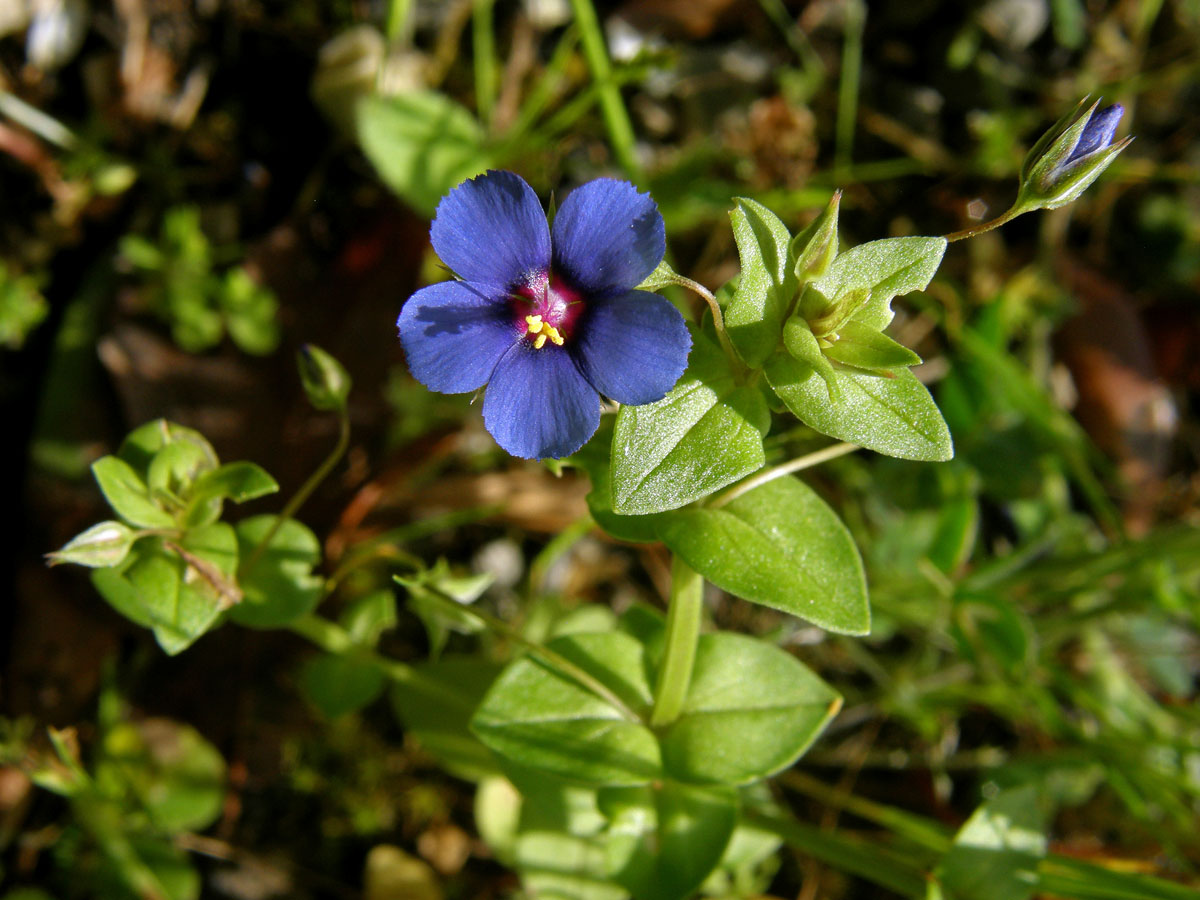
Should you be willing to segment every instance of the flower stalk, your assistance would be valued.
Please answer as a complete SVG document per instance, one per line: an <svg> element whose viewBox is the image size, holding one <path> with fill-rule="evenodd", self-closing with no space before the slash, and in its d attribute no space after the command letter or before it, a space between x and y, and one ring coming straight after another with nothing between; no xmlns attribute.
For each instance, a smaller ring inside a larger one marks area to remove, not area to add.
<svg viewBox="0 0 1200 900"><path fill-rule="evenodd" d="M671 571L671 586L666 627L666 643L655 689L655 702L650 721L651 728L663 728L674 722L682 712L690 684L700 630L703 592L703 578L679 558L674 557Z"/></svg>

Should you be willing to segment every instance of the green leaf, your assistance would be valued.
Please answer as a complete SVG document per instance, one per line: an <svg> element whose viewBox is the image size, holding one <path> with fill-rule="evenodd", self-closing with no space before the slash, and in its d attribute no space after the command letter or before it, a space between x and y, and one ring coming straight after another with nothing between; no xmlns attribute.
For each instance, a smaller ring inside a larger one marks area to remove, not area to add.
<svg viewBox="0 0 1200 900"><path fill-rule="evenodd" d="M388 588L383 588L357 598L339 617L339 622L356 644L369 647L374 646L383 632L395 626L397 622L397 604L394 592Z"/></svg>
<svg viewBox="0 0 1200 900"><path fill-rule="evenodd" d="M859 322L852 320L843 324L836 333L837 339L824 349L825 356L847 365L866 370L883 370L903 368L920 364L922 360L914 352L888 337L881 332L867 327Z"/></svg>
<svg viewBox="0 0 1200 900"><path fill-rule="evenodd" d="M386 684L386 676L377 663L367 659L361 659L352 654L342 655L319 655L307 660L300 673L300 685L305 695L322 714L331 719L337 718L367 706L381 694Z"/></svg>
<svg viewBox="0 0 1200 900"><path fill-rule="evenodd" d="M764 894L779 866L778 852L783 840L774 832L757 825L740 822L734 830L718 867L709 875L700 890L705 896L726 897L750 897Z"/></svg>
<svg viewBox="0 0 1200 900"><path fill-rule="evenodd" d="M93 568L114 567L124 561L134 543L141 535L120 522L110 520L96 524L75 537L59 550L48 554L50 565L72 563Z"/></svg>
<svg viewBox="0 0 1200 900"><path fill-rule="evenodd" d="M553 830L530 830L519 835L516 841L514 866L520 872L525 895L543 900L626 900L630 896L624 889L607 878L605 872L606 858L603 844L598 836L582 837Z"/></svg>
<svg viewBox="0 0 1200 900"><path fill-rule="evenodd" d="M613 511L612 504L611 469L605 465L591 470L592 488L586 498L589 511L596 524L615 539L637 543L657 542L656 522L670 513L639 515L622 515Z"/></svg>
<svg viewBox="0 0 1200 900"><path fill-rule="evenodd" d="M796 276L788 264L791 236L786 227L771 210L752 200L737 197L730 216L741 263L741 274L733 297L725 311L725 324L734 346L748 366L757 369L778 346L784 316L796 288Z"/></svg>
<svg viewBox="0 0 1200 900"><path fill-rule="evenodd" d="M171 656L179 653L216 624L225 606L232 602L233 574L236 564L236 539L232 527L222 522L190 531L180 542L177 550L168 549L161 540L147 540L146 550L131 554L120 567L95 570L92 574L93 585L117 611L136 623L152 629L161 648Z"/></svg>
<svg viewBox="0 0 1200 900"><path fill-rule="evenodd" d="M136 624L149 628L168 621L177 604L180 571L174 560L166 555L159 542L158 550L144 551L127 559L123 565L113 568L97 569L91 573L92 584L116 611Z"/></svg>
<svg viewBox="0 0 1200 900"><path fill-rule="evenodd" d="M661 775L659 747L652 732L647 727L537 655L531 654L510 664L492 686L472 721L473 732L493 751L520 764L579 782L601 785L633 785L649 783ZM570 634L547 643L547 649L562 656L607 687L636 713L649 708L652 700L642 645L634 638L620 632Z"/></svg>
<svg viewBox="0 0 1200 900"><path fill-rule="evenodd" d="M658 265L635 289L650 292L654 292L666 287L679 284L680 277L664 258Z"/></svg>
<svg viewBox="0 0 1200 900"><path fill-rule="evenodd" d="M812 367L781 352L770 359L764 370L769 383L779 397L800 420L821 433L899 458L928 461L943 461L953 457L953 445L947 426L927 389L906 369L897 372L891 377L834 369L841 400L832 404L825 382Z"/></svg>
<svg viewBox="0 0 1200 900"><path fill-rule="evenodd" d="M219 817L224 800L226 770L224 760L214 747L190 726L161 718L150 718L136 723L120 722L105 734L96 772L96 781L103 783L110 779L136 795L138 808L146 813L155 828L168 833L205 829Z"/></svg>
<svg viewBox="0 0 1200 900"><path fill-rule="evenodd" d="M120 879L121 887L104 885L98 892L99 896L123 897L136 896L160 897L164 900L198 900L201 892L200 876L193 866L189 854L168 838L150 834L129 835L127 844L122 834L117 840L131 852L105 856L103 865L109 867L113 878ZM154 878L152 889L146 876Z"/></svg>
<svg viewBox="0 0 1200 900"><path fill-rule="evenodd" d="M425 627L430 646L430 655L436 658L444 648L451 632L474 634L480 632L484 627L477 617L459 608L475 602L493 582L493 576L487 573L456 576L444 559L439 559L436 565L411 578L395 576L395 580L409 592L408 607L421 621Z"/></svg>
<svg viewBox="0 0 1200 900"><path fill-rule="evenodd" d="M238 266L227 271L220 287L218 297L225 314L226 327L232 340L241 350L254 355L267 355L276 349L280 339L280 331L276 319L278 302L273 292L257 282L244 267Z"/></svg>
<svg viewBox="0 0 1200 900"><path fill-rule="evenodd" d="M162 419L157 419L142 425L126 436L118 451L117 456L129 465L144 478L147 474L154 456L167 445L179 442L191 443L198 447L211 463L211 468L215 468L219 461L214 449L204 436L196 430Z"/></svg>
<svg viewBox="0 0 1200 900"><path fill-rule="evenodd" d="M841 705L840 695L797 660L779 648L750 637L732 633L703 634L699 641L692 677L682 715L660 735L664 773L685 782L740 784L764 778L791 765L814 741Z"/></svg>
<svg viewBox="0 0 1200 900"><path fill-rule="evenodd" d="M688 371L672 391L658 402L641 406L624 406L618 414L613 436L611 486L613 511L626 515L648 514L674 509L707 495L760 468L765 462L762 439L769 427L769 412L762 394L753 386L738 386L721 349L704 335L693 331L693 349Z"/></svg>
<svg viewBox="0 0 1200 900"><path fill-rule="evenodd" d="M662 540L689 566L717 586L739 597L796 615L829 630L846 634L867 634L870 629L870 612L862 563L852 537L833 510L809 487L794 477L780 477L747 492L721 507L682 510L665 519L658 529Z"/></svg>
<svg viewBox="0 0 1200 900"><path fill-rule="evenodd" d="M606 844L609 871L613 880L625 887L636 897L653 897L657 900L680 900L692 896L721 860L738 819L737 793L729 787L684 785L668 780L654 787L605 789L598 794L601 808L609 807L611 812Z"/></svg>
<svg viewBox="0 0 1200 900"><path fill-rule="evenodd" d="M204 473L196 479L188 496L188 505L185 521L189 526L208 523L217 520L221 513L223 500L229 499L236 503L241 503L277 492L279 487L276 481L261 467L247 460L222 465L218 468Z"/></svg>
<svg viewBox="0 0 1200 900"><path fill-rule="evenodd" d="M356 110L357 131L362 148L386 185L416 210L427 216L432 216L441 197L462 181L487 169L489 162L480 125L468 110L444 94L427 90L413 90L387 97L375 96L360 100Z"/></svg>
<svg viewBox="0 0 1200 900"><path fill-rule="evenodd" d="M939 267L946 245L944 237L910 236L873 241L845 250L836 257L825 275L812 284L825 297L835 301L848 292L864 289L869 290L869 301L853 318L862 325L876 331L882 331L892 320L891 300L896 296L925 288Z"/></svg>
<svg viewBox="0 0 1200 900"><path fill-rule="evenodd" d="M151 500L147 486L132 467L119 458L111 455L103 457L92 464L91 470L101 490L112 509L124 520L132 525L144 528L173 528L176 524L174 518Z"/></svg>
<svg viewBox="0 0 1200 900"><path fill-rule="evenodd" d="M241 593L236 581L236 571L238 560L238 541L233 527L225 523L219 522L191 529L185 534L176 551L184 566L181 578L178 601L178 617L174 627L189 644L202 633L217 624L221 613L241 600ZM160 627L155 633L161 645L167 633Z"/></svg>
<svg viewBox="0 0 1200 900"><path fill-rule="evenodd" d="M470 730L471 718L501 671L499 664L479 658L446 656L438 660L413 666L413 678L395 685L391 694L393 707L404 728L450 773L467 780L475 780L498 772L495 757Z"/></svg>
<svg viewBox="0 0 1200 900"><path fill-rule="evenodd" d="M783 335L785 349L794 358L812 367L825 383L831 402L837 403L842 401L839 384L833 367L803 315L797 313L789 318L784 326Z"/></svg>
<svg viewBox="0 0 1200 900"><path fill-rule="evenodd" d="M942 885L950 896L962 900L1027 900L1039 887L1038 866L1046 853L1047 842L1044 833L1044 817L1036 786L1029 785L1003 792L977 809L955 837L953 846L942 861L939 872Z"/></svg>
<svg viewBox="0 0 1200 900"><path fill-rule="evenodd" d="M279 628L312 611L320 600L324 581L312 572L312 567L320 562L321 552L318 540L306 526L292 518L283 522L258 560L240 579L244 595L242 602L230 609L230 617L239 624L256 628ZM277 521L277 516L268 514L250 518L237 523L236 529L240 558L245 561Z"/></svg>
<svg viewBox="0 0 1200 900"><path fill-rule="evenodd" d="M148 467L146 481L151 497L156 500L163 499L169 504L190 493L194 481L205 473L216 469L216 464L203 448L192 442L178 441L164 446L152 459Z"/></svg>

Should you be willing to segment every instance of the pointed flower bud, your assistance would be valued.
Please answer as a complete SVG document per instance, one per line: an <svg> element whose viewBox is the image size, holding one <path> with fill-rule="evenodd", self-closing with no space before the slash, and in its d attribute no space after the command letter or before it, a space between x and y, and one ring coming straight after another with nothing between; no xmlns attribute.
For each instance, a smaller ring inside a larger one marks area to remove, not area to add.
<svg viewBox="0 0 1200 900"><path fill-rule="evenodd" d="M304 344L297 354L298 367L302 385L311 404L317 409L323 411L340 411L345 409L351 385L351 379L343 366L331 355L314 344Z"/></svg>
<svg viewBox="0 0 1200 900"><path fill-rule="evenodd" d="M1100 110L1098 100L1085 108L1086 100L1043 135L1028 154L1022 166L1020 192L1014 208L1024 212L1040 209L1055 209L1075 200L1132 141L1132 136L1113 143L1116 130L1124 111L1119 103Z"/></svg>
<svg viewBox="0 0 1200 900"><path fill-rule="evenodd" d="M824 211L792 240L789 255L796 259L794 271L800 285L813 281L824 275L838 252L838 215L842 191L838 190L833 195Z"/></svg>

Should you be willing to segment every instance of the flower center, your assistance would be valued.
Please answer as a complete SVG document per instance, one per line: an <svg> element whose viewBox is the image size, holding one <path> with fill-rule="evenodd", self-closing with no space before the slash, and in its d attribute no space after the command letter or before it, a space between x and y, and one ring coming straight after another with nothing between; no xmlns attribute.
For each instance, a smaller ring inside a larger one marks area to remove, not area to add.
<svg viewBox="0 0 1200 900"><path fill-rule="evenodd" d="M548 342L561 347L571 336L584 307L582 296L552 273L545 273L516 289L512 296L512 307L517 326L532 343L535 349L542 349Z"/></svg>

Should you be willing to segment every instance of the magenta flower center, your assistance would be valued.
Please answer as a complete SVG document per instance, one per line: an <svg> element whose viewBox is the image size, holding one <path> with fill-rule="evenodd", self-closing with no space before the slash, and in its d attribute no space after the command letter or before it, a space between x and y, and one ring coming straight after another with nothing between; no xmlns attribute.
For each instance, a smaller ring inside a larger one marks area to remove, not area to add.
<svg viewBox="0 0 1200 900"><path fill-rule="evenodd" d="M528 283L517 288L511 296L511 305L516 325L533 344L537 350L549 343L560 346L571 337L577 322L584 309L583 299L580 293L567 285L551 271L537 276Z"/></svg>

